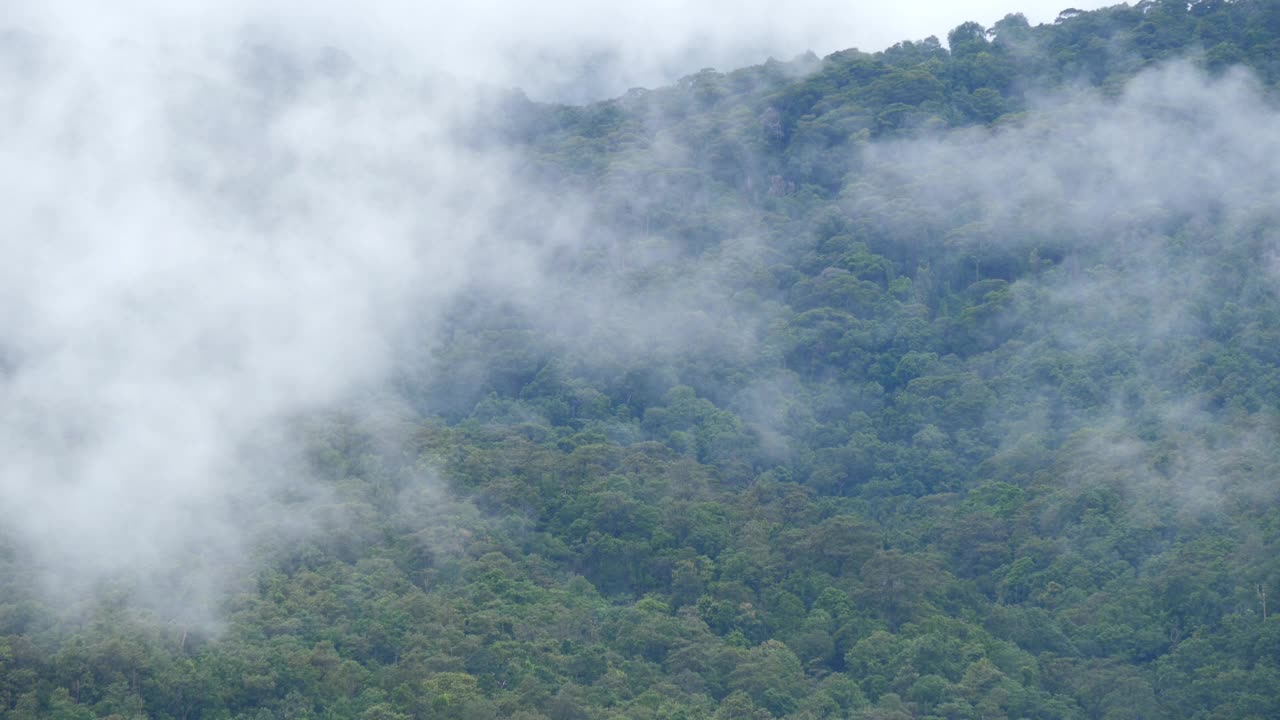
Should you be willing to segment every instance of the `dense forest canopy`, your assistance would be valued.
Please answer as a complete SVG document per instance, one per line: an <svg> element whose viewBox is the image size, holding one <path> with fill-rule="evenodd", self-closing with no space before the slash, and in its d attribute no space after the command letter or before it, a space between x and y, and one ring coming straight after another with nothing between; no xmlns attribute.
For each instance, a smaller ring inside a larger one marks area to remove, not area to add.
<svg viewBox="0 0 1280 720"><path fill-rule="evenodd" d="M1020 14L871 53L853 50L688 75L677 83L582 106L536 103L517 91L381 78L336 49L313 55L248 44L231 57L225 76L192 76L158 106L176 125L152 126L129 92L89 99L59 136L90 209L75 217L44 205L3 227L30 239L24 265L0 271L15 309L0 321L0 448L12 459L0 530L0 718L437 718L553 720L596 718L1064 718L1270 718L1280 716L1280 504L1280 163L1280 1L1144 0L1031 25ZM174 190L163 218L220 242L192 258L164 244L112 246L112 277L89 246L72 265L38 240L145 207L118 175L152 170L95 166L76 154L94 134L170 132L191 143L156 171ZM54 41L17 29L0 34L0 79L59 79ZM19 90L7 153L37 168L51 106L45 94ZM111 290L105 310L86 293L44 300L40 273ZM226 320L216 333L191 325L192 309ZM118 368L97 352L138 342ZM446 101L457 112L425 119L414 108ZM282 295L301 299L297 312L265 312ZM378 293L342 292L375 275ZM92 340L59 345L51 328ZM179 299L185 289L210 293L196 306ZM100 319L145 318L143 330ZM79 396L106 377L109 393Z"/></svg>

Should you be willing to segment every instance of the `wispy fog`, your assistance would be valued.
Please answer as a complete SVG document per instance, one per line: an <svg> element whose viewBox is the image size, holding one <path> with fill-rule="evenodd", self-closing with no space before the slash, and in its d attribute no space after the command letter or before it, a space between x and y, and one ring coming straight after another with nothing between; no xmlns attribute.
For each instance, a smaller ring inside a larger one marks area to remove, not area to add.
<svg viewBox="0 0 1280 720"><path fill-rule="evenodd" d="M211 591L238 574L248 546L263 533L308 533L308 508L326 501L298 458L289 422L302 414L379 395L409 336L422 352L460 290L480 286L525 308L552 336L592 343L604 356L698 345L748 354L763 318L726 317L718 282L737 257L759 252L750 237L728 245L668 285L637 293L607 284L567 292L548 265L590 242L599 251L601 231L589 225L588 200L520 182L516 156L469 137L494 88L523 86L532 96L582 100L672 79L707 65L723 67L856 45L872 50L909 35L943 34L962 19L994 20L1004 11L925 4L887 13L814 0L782 5L759 0L745 3L568 3L508 6L488 0L454 7L380 2L355 10L332 3L136 3L88 9L65 3L18 5L0 42L0 183L0 440L0 510L16 552L31 558L41 584L73 597L102 581L134 582L171 604L208 603ZM1037 227L1003 227L992 239L1055 233L1066 244L1110 242L1167 210L1236 216L1273 198L1277 177L1257 128L1274 126L1250 82L1237 76L1214 82L1179 68L1143 77L1119 102L1085 94L1048 102L1062 117L1055 126L957 134L949 139L874 149L862 167L903 180L899 187L853 187L845 199L851 209L904 192L934 199L940 212L971 205L973 221L1001 227L1043 205ZM1184 327L1177 294L1159 276L1165 246L1145 236L1124 246L1145 269L1122 282L1048 283L1044 292L1074 318L1052 330L1088 343L1088 316L1077 307L1147 308L1129 331L1140 349L1158 350L1158 334ZM643 255L625 235L604 243L616 263ZM770 413L772 386L752 395L762 417Z"/></svg>
<svg viewBox="0 0 1280 720"><path fill-rule="evenodd" d="M1013 6L996 0L982 0L961 4L922 0L887 4L810 0L678 1L600 3L587 0L529 3L486 0L464 3L420 3L392 0L364 3L283 1L274 3L132 0L100 8L72 2L19 3L9 15L12 26L43 29L71 39L85 52L94 53L113 43L138 43L182 53L209 39L225 39L235 33L254 33L275 45L334 46L361 58L367 65L407 75L438 72L476 81L519 87L538 99L584 100L620 94L630 87L665 84L705 66L726 70L760 62L771 55L784 60L810 50L821 55L852 47L873 52L898 42L935 35L943 39L951 28L970 20L988 25L1011 12L1023 12L1032 23L1051 23L1063 7L1048 0L1033 0ZM1073 7L1091 9L1106 4L1094 2Z"/></svg>

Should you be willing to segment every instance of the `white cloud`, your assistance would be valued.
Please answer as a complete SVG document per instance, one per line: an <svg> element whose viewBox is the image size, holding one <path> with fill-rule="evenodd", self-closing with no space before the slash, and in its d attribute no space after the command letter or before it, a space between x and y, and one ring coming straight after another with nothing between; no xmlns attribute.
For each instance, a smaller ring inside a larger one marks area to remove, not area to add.
<svg viewBox="0 0 1280 720"><path fill-rule="evenodd" d="M528 89L536 95L546 89L572 94L566 83L582 79L582 64L608 62L609 76L596 92L618 93L630 86L663 84L708 65L724 70L762 61L771 54L784 60L810 50L822 55L851 47L874 52L901 40L917 40L933 34L945 40L948 31L966 20L989 25L1011 12L1023 12L1033 23L1052 22L1062 7L1044 0L1016 3L981 0L961 4L918 0L894 3L838 2L834 0L629 0L609 3L587 0L527 3L504 0L478 0L460 3L383 0L365 3L283 0L267 4L238 0L223 2L167 2L135 0L87 10L84 4L53 1L21 4L14 15L17 24L77 35L88 44L122 39L149 44L163 38L175 44L250 27L301 43L339 45L366 61L394 66L406 73L443 72ZM1104 3L1086 3L1074 6L1088 10Z"/></svg>

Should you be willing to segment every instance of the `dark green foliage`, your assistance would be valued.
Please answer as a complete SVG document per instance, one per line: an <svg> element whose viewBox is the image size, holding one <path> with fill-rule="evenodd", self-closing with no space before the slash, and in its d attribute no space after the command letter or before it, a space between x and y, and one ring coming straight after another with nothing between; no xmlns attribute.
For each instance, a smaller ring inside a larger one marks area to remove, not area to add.
<svg viewBox="0 0 1280 720"><path fill-rule="evenodd" d="M549 107L512 99L493 121L531 180L587 195L600 234L638 244L635 266L614 267L605 246L565 258L565 307L588 304L604 284L685 302L692 330L666 348L545 330L547 318L479 291L458 300L432 356L410 361L399 386L418 414L407 437L387 441L373 422L345 415L303 421L312 468L333 507L305 542L261 549L255 579L226 600L222 627L186 627L132 608L127 589L110 589L76 613L47 608L10 547L0 551L0 718L525 718L1263 718L1280 716L1280 520L1273 483L1280 466L1280 298L1259 268L1273 264L1274 218L1215 219L1214 210L1167 210L1139 229L1110 217L1098 227L1044 228L1037 208L993 225L968 196L925 202L908 168L863 152L871 143L940 135L969 126L1048 122L1027 115L1029 95L1083 82L1113 94L1146 63L1187 55L1215 74L1244 63L1270 88L1280 77L1280 4L1261 1L1146 2L1089 12L1069 11L1043 27L1011 14L988 29L970 22L937 39L718 73L707 69L669 87L584 107ZM1195 276L1174 294L1190 310L1174 330L1152 331L1168 318L1135 284Z"/></svg>

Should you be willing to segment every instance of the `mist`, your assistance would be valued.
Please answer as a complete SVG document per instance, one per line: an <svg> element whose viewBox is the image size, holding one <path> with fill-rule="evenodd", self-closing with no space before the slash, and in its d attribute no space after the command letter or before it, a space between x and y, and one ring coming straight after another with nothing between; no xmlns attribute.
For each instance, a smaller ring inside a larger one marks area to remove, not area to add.
<svg viewBox="0 0 1280 720"><path fill-rule="evenodd" d="M1052 23L1062 7L1048 0L1023 3L1016 8L991 0L963 5L922 0L885 6L817 0L783 3L773 0L684 2L626 2L607 5L579 0L517 5L496 0L446 6L387 0L354 7L338 2L277 2L268 7L249 2L208 3L197 0L175 3L131 0L106 11L66 2L20 3L9 14L10 27L56 34L89 53L117 43L150 45L181 53L195 43L247 33L273 45L340 48L373 69L404 75L443 73L473 82L520 88L538 100L591 101L619 95L631 87L664 85L706 66L726 70L762 62L771 55L784 60L809 51L822 55L852 47L873 52L900 41L940 36L966 20L991 23L1010 12L1022 12L1034 23ZM1075 7L1091 9L1105 3L1086 3Z"/></svg>
<svg viewBox="0 0 1280 720"><path fill-rule="evenodd" d="M970 366L998 384L1000 397L987 416L1002 444L996 459L1021 447L1063 446L1067 463L1049 471L1069 491L1102 486L1121 490L1136 509L1163 508L1171 517L1194 518L1275 496L1263 468L1276 466L1273 430L1262 401L1223 408L1217 384L1226 372L1173 359L1199 356L1212 366L1215 343L1225 342L1210 326L1276 293L1274 211L1280 191L1280 174L1272 161L1280 133L1274 100L1249 72L1238 69L1210 76L1190 60L1168 63L1143 72L1116 92L1074 88L1032 99L1026 113L998 124L934 137L867 145L858 152L858 180L843 190L841 205L867 232L886 232L922 247L945 248L967 266L967 273L944 279L955 287L1007 287L1010 301L987 331L1013 341L971 361ZM1233 344L1265 363L1270 356L1258 318L1241 319ZM1228 261L1244 257L1259 271L1244 278L1226 269ZM1008 274L1014 266L1032 270L1016 280Z"/></svg>
<svg viewBox="0 0 1280 720"><path fill-rule="evenodd" d="M531 92L555 95L583 80L580 64L601 51L628 68L625 78L612 65L586 95L662 78L704 49L726 62L787 46L805 33L790 27L781 42L767 22L708 39L710 13L613 45L622 25L586 7L542 7L534 23L526 11L477 4L448 23L421 8L386 4L355 15L335 7L136 4L97 13L54 3L21 5L0 40L0 96L13 111L0 122L6 208L0 215L7 263L0 272L0 449L10 459L0 487L10 553L39 594L60 604L76 603L104 583L124 587L142 604L199 624L216 619L218 598L247 577L253 548L268 538L301 539L336 521L329 492L311 478L297 422L333 408L400 407L388 382L407 373L432 373L404 358L430 358L443 317L465 289L512 301L559 336L591 335L610 314L608 336L635 346L663 335L669 349L680 342L649 302L599 290L591 316L551 322L556 313L583 297L563 298L548 267L591 239L585 197L563 196L521 180L512 151L471 137L505 87L526 80ZM660 302L672 309L686 294Z"/></svg>
<svg viewBox="0 0 1280 720"><path fill-rule="evenodd" d="M430 358L461 298L487 293L496 307L517 309L546 339L605 367L633 355L751 357L772 320L767 297L752 305L727 298L735 271L771 253L764 233L747 230L694 261L663 239L594 224L592 195L529 183L520 152L471 136L500 95L517 86L534 99L584 101L673 80L706 65L725 67L866 43L871 50L903 38L904 21L834 11L822 2L778 13L774 5L625 6L618 15L573 3L522 11L483 3L448 19L389 3L357 15L331 6L137 5L89 15L61 4L19 6L11 31L0 37L0 98L15 111L0 120L0 187L8 200L0 218L6 263L0 273L0 450L9 460L0 488L7 536L48 595L74 600L102 582L122 582L167 612L209 620L223 589L245 577L252 546L265 536L305 537L321 527L328 491L310 479L293 421L335 407L401 403L389 386L395 377L465 385L471 375L440 377ZM1077 350L1089 346L1096 312L1116 315L1138 353L1158 353L1162 343L1196 329L1185 299L1205 278L1154 238L1133 233L1171 210L1211 222L1245 223L1275 195L1277 177L1257 143L1275 141L1268 105L1247 75L1213 79L1179 66L1144 75L1117 99L1087 92L1043 99L1019 125L847 150L850 172L890 179L888 185L852 185L839 202L849 213L904 232L908 224L883 209L904 193L937 213L919 242L938 242L958 212L977 227L952 243L993 243L1026 254L1028 238L1059 237L1055 258L1122 238L1117 253L1134 273L1120 280L1061 269L1033 292L1057 312L1041 333ZM795 381L780 373L730 398L773 444L784 447L775 398ZM617 269L597 276L565 274L559 264L589 249ZM678 270L652 281L638 276L675 264ZM1050 112L1062 116L1047 128L1037 119ZM946 34L945 22L914 34Z"/></svg>

